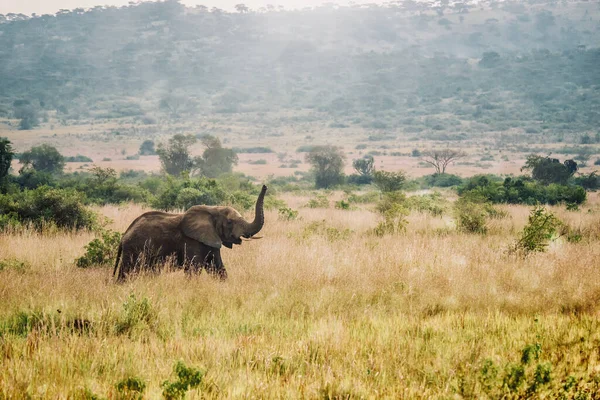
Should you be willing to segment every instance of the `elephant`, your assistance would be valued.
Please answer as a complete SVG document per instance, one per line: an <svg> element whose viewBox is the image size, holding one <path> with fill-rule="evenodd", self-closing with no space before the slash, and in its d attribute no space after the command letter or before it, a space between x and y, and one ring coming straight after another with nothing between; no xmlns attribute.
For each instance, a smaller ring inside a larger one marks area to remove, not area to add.
<svg viewBox="0 0 600 400"><path fill-rule="evenodd" d="M201 272L204 267L208 273L223 280L227 279L227 273L221 257L220 250L222 246L230 248L235 244L240 245L243 239L252 239L264 226L264 199L267 189L264 184L255 205L255 219L248 223L233 207L220 206L194 205L183 213L179 214L156 211L145 212L132 222L123 235L117 253L113 276L117 276L117 281L123 281L134 269L156 270L159 266L170 258L189 274ZM120 258L122 262L119 270Z"/></svg>

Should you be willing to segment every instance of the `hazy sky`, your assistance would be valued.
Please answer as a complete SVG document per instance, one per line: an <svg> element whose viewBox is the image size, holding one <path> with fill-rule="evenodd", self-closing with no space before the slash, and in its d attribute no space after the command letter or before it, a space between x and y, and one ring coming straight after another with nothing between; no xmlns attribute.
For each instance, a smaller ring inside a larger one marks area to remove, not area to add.
<svg viewBox="0 0 600 400"><path fill-rule="evenodd" d="M54 13L60 9L88 8L98 5L110 5L121 6L129 4L130 0L0 0L0 13L4 14L11 13L36 14ZM243 3L252 8L258 8L268 4L281 5L287 8L299 8L307 6L314 6L326 3L346 4L351 0L243 0L182 0L182 3L189 5L196 5L200 4L210 7L217 7L225 9L233 9L235 4ZM382 1L372 0L354 0L355 3L379 3Z"/></svg>

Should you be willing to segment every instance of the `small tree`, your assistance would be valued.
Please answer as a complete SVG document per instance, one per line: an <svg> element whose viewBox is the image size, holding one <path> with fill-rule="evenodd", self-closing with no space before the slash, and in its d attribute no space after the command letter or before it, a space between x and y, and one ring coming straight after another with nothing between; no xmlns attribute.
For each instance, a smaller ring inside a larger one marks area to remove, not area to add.
<svg viewBox="0 0 600 400"><path fill-rule="evenodd" d="M423 161L433 166L436 170L436 174L444 174L448 165L456 161L457 160L466 156L465 152L459 150L447 149L440 150L434 150L423 152L422 161Z"/></svg>
<svg viewBox="0 0 600 400"><path fill-rule="evenodd" d="M374 169L374 159L370 154L362 158L354 160L352 165L356 172L360 175L364 177L372 177Z"/></svg>
<svg viewBox="0 0 600 400"><path fill-rule="evenodd" d="M155 143L151 140L145 140L140 146L139 150L139 154L142 155L153 155L157 154L155 148Z"/></svg>
<svg viewBox="0 0 600 400"><path fill-rule="evenodd" d="M0 138L0 187L3 185L4 181L7 176L9 172L14 154L11 143L8 139L4 138Z"/></svg>
<svg viewBox="0 0 600 400"><path fill-rule="evenodd" d="M340 148L333 146L328 145L324 146L315 146L306 156L306 161L312 165L315 175L316 188L328 188L342 183L344 179L343 175L343 171L345 160L345 155Z"/></svg>
<svg viewBox="0 0 600 400"><path fill-rule="evenodd" d="M37 109L27 100L16 100L13 104L13 111L14 117L21 120L19 125L19 129L24 130L29 130L36 126L40 125L39 124Z"/></svg>
<svg viewBox="0 0 600 400"><path fill-rule="evenodd" d="M156 152L159 156L163 169L169 175L179 176L186 171L191 172L194 168L194 161L191 157L189 151L190 146L196 143L197 139L192 135L177 134L170 138L167 145L159 144Z"/></svg>
<svg viewBox="0 0 600 400"><path fill-rule="evenodd" d="M564 225L552 212L541 206L536 206L531 211L528 219L528 223L524 228L518 240L509 248L509 252L526 256L533 252L545 252L548 246L553 237L558 234L559 229Z"/></svg>
<svg viewBox="0 0 600 400"><path fill-rule="evenodd" d="M233 166L237 164L238 160L238 156L232 149L222 147L220 140L218 138L211 135L206 135L201 138L202 143L206 148L202 156L195 159L195 163L203 175L210 178L214 178L222 174L232 172Z"/></svg>
<svg viewBox="0 0 600 400"><path fill-rule="evenodd" d="M525 165L521 169L521 171L530 170L534 179L544 184L548 184L555 183L565 185L568 180L578 169L577 164L572 160L566 160L563 164L557 159L532 154L527 157Z"/></svg>
<svg viewBox="0 0 600 400"><path fill-rule="evenodd" d="M19 172L23 172L30 168L41 172L56 173L60 173L63 171L65 164L64 158L55 147L45 144L39 146L35 146L21 155L20 162L24 165Z"/></svg>
<svg viewBox="0 0 600 400"><path fill-rule="evenodd" d="M374 179L373 180L375 185L384 193L395 192L401 190L406 180L406 177L403 171L395 172L391 172L379 170L378 171L374 171L373 175Z"/></svg>

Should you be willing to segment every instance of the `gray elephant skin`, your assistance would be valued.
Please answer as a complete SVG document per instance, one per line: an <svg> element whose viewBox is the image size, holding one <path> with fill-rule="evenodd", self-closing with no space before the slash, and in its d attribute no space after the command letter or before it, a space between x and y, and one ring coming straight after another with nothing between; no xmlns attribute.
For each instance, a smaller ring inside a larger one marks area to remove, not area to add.
<svg viewBox="0 0 600 400"><path fill-rule="evenodd" d="M122 281L131 273L137 270L155 271L171 257L178 266L183 266L187 273L200 272L203 268L216 277L226 280L227 274L220 252L222 246L230 248L235 244L242 244L242 238L250 239L260 231L264 224L264 197L268 188L264 184L256 203L254 221L248 222L232 207L198 205L190 207L185 213L178 214L156 211L146 212L133 221L123 235L119 246L113 276L117 274L117 281ZM120 258L122 261L119 267Z"/></svg>

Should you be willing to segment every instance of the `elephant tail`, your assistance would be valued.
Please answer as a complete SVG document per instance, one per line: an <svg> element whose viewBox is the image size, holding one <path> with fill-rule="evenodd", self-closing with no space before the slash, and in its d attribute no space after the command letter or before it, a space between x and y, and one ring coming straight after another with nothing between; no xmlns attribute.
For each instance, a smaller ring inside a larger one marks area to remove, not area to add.
<svg viewBox="0 0 600 400"><path fill-rule="evenodd" d="M119 263L122 253L122 245L120 242L118 249L116 260L113 272L113 277L116 276L117 271L118 269Z"/></svg>

